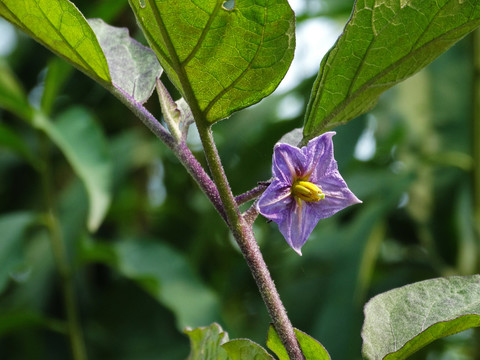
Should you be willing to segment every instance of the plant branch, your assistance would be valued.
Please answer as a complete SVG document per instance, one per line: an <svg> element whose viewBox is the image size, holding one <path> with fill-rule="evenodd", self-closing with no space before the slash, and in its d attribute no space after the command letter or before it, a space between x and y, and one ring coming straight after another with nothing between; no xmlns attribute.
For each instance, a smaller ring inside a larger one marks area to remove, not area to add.
<svg viewBox="0 0 480 360"><path fill-rule="evenodd" d="M259 289L273 322L274 326L282 341L291 359L298 360L303 360L304 358L294 333L293 328L257 244L251 227L241 215L225 174L212 136L210 127L205 120L196 122L204 148L207 160L215 182L211 180L184 142L177 142L150 112L130 96L119 89L111 88L110 91L136 115L167 147L171 149L210 200L214 206L231 230L245 258ZM260 185L247 194L239 195L245 199L254 192L258 196L265 188L265 183ZM192 107L193 115L202 117L198 108Z"/></svg>
<svg viewBox="0 0 480 360"><path fill-rule="evenodd" d="M218 211L224 218L232 232L248 264L272 319L275 328L288 354L292 360L305 360L291 324L257 244L252 229L241 215L222 166L211 132L211 127L199 105L184 68L179 60L178 56L164 25L162 17L155 5L153 0L148 0L165 43L166 49L171 60L172 69L176 74L180 83L180 90L190 107L198 129L206 157L213 179L216 190L220 198L220 205L217 197L209 197L216 208L220 207L223 211ZM154 125L152 132L156 124L149 120L149 125ZM144 116L144 110L138 114ZM186 166L189 172L193 169ZM178 149L172 148L176 154ZM191 172L192 176L199 173ZM202 188L207 195L210 194ZM198 183L202 186L202 181ZM169 142L171 137L169 134Z"/></svg>
<svg viewBox="0 0 480 360"><path fill-rule="evenodd" d="M241 215L222 166L213 138L210 125L206 125L206 121L197 121L197 125L204 149L205 153L214 181L217 185L218 190L224 206L230 228L242 252L251 271L272 320L275 328L291 360L304 360L304 357L294 333L293 328L287 314L260 250L254 236L252 228ZM199 116L201 114L193 114Z"/></svg>
<svg viewBox="0 0 480 360"><path fill-rule="evenodd" d="M222 218L227 222L227 218L216 186L187 146L184 141L177 142L164 126L141 104L137 102L128 94L116 88L109 88L109 90L141 120L143 124L173 152L209 199Z"/></svg>

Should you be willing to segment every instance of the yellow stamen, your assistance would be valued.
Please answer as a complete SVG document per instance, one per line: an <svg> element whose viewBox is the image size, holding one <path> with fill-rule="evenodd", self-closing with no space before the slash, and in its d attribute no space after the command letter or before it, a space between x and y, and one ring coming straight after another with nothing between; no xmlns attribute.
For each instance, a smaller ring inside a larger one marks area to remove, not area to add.
<svg viewBox="0 0 480 360"><path fill-rule="evenodd" d="M325 193L324 195L320 187L312 183L307 181L300 180L294 182L291 189L291 193L296 197L305 201L310 202L316 202L325 198Z"/></svg>

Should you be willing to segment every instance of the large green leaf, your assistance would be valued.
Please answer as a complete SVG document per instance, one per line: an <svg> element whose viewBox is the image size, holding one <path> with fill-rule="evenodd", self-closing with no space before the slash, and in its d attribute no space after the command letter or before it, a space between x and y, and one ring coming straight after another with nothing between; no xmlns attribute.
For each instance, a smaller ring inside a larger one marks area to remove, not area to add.
<svg viewBox="0 0 480 360"><path fill-rule="evenodd" d="M0 15L18 27L46 47L71 63L79 69L96 80L106 84L110 84L110 77L107 62L94 33L83 16L73 3L67 0L0 0Z"/></svg>
<svg viewBox="0 0 480 360"><path fill-rule="evenodd" d="M129 36L129 31L125 28L119 28L108 25L102 19L89 19L88 21L95 33L104 52L108 63L113 85L135 100L137 102L142 104L148 100L152 93L155 86L155 80L159 77L163 71L155 55L151 49L144 46Z"/></svg>
<svg viewBox="0 0 480 360"><path fill-rule="evenodd" d="M91 115L82 108L73 108L59 115L57 121L53 122L41 114L36 114L34 122L35 126L43 130L60 149L84 184L89 197L89 206L88 227L90 231L95 231L101 223L110 204L111 198L111 159L108 152L106 140L100 128L96 123Z"/></svg>
<svg viewBox="0 0 480 360"><path fill-rule="evenodd" d="M304 134L305 140L312 138L329 128L348 121L371 109L377 101L381 93L420 70L480 24L480 3L475 0L363 0L356 2L352 16L339 39L322 61L321 68L313 88L305 119Z"/></svg>
<svg viewBox="0 0 480 360"><path fill-rule="evenodd" d="M293 58L295 37L294 32L294 14L286 0L237 0L233 9L229 10L223 7L225 0L128 0L149 42L166 72L185 98L193 110L198 109L209 122L214 122L227 117L233 112L253 104L270 94L277 86L285 74Z"/></svg>
<svg viewBox="0 0 480 360"><path fill-rule="evenodd" d="M295 335L298 341L301 348L303 354L306 360L329 360L331 359L328 353L321 343L307 334L297 329L294 329ZM290 360L286 350L281 341L280 338L272 325L271 324L268 331L267 340L267 344L268 348L272 350L277 356L281 360Z"/></svg>
<svg viewBox="0 0 480 360"><path fill-rule="evenodd" d="M465 277L452 277L429 280L409 285L383 293L371 299L365 307L365 320L362 332L363 343L363 354L368 359L376 360L381 359L396 360L405 359L423 347L435 340L474 327L480 326L480 275Z"/></svg>

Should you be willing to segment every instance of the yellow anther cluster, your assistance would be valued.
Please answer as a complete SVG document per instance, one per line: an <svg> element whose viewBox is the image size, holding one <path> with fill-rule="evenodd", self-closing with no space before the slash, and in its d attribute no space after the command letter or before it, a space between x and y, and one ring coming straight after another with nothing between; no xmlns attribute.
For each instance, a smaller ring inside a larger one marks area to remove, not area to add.
<svg viewBox="0 0 480 360"><path fill-rule="evenodd" d="M325 196L322 191L320 187L312 183L307 181L299 180L292 185L291 192L294 196L302 200L309 202L316 202L325 198Z"/></svg>

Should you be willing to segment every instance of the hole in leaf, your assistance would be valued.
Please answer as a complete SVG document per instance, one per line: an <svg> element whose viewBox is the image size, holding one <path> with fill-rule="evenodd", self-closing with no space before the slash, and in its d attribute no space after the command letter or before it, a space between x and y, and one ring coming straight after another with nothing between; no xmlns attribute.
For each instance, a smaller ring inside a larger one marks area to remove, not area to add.
<svg viewBox="0 0 480 360"><path fill-rule="evenodd" d="M235 0L228 0L224 2L223 5L222 5L225 10L233 10L235 6Z"/></svg>

